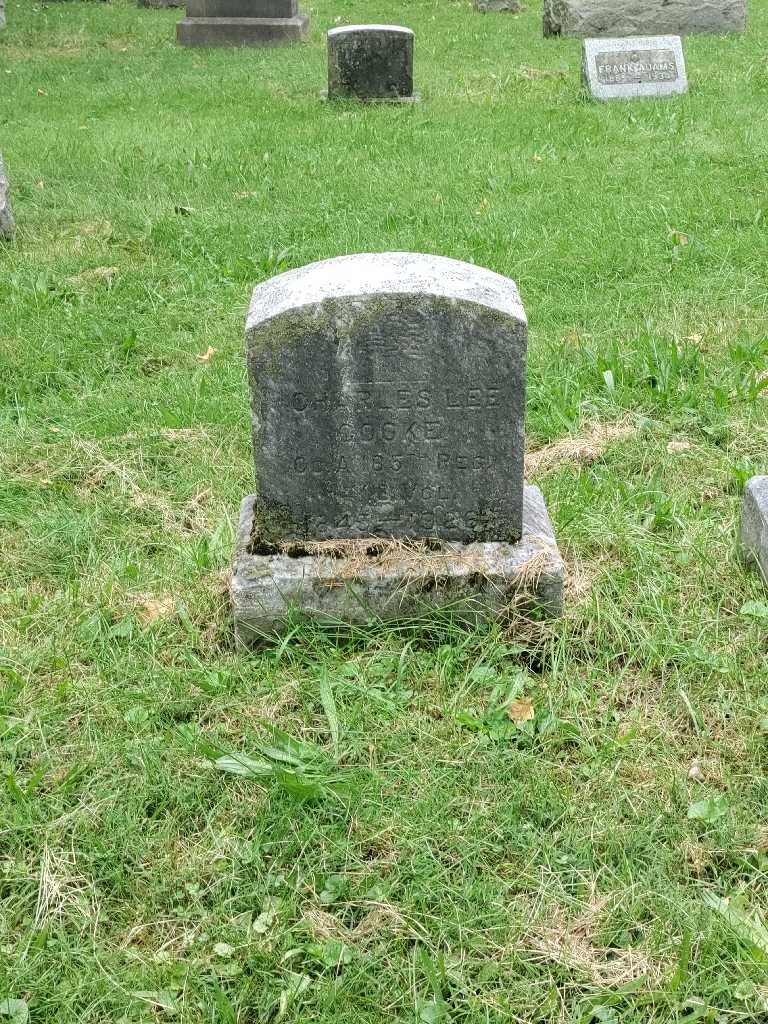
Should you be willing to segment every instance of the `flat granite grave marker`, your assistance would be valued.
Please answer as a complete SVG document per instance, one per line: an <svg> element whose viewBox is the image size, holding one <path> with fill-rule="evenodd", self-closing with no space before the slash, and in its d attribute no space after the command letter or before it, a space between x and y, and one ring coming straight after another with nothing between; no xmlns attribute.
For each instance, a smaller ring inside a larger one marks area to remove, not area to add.
<svg viewBox="0 0 768 1024"><path fill-rule="evenodd" d="M190 47L248 47L288 45L306 40L308 32L309 18L298 11L298 0L186 0L186 18L177 23L177 44Z"/></svg>
<svg viewBox="0 0 768 1024"><path fill-rule="evenodd" d="M700 33L744 32L746 27L746 0L545 0L543 28L545 36L623 37L652 34L667 35L682 35Z"/></svg>
<svg viewBox="0 0 768 1024"><path fill-rule="evenodd" d="M331 29L327 34L328 54L328 87L327 96L328 100L352 98L372 102L411 102L415 99L413 87L414 32L407 28L389 25L355 25Z"/></svg>
<svg viewBox="0 0 768 1024"><path fill-rule="evenodd" d="M660 97L687 93L688 85L682 43L679 36L662 36L607 39L586 39L583 45L583 82L594 99L603 100Z"/></svg>
<svg viewBox="0 0 768 1024"><path fill-rule="evenodd" d="M0 156L0 239L8 240L13 237L15 230L15 223L11 208L9 192L10 190L9 181L1 153Z"/></svg>
<svg viewBox="0 0 768 1024"><path fill-rule="evenodd" d="M768 476L756 476L749 480L745 489L742 512L741 542L750 560L758 566L767 584L768 582Z"/></svg>
<svg viewBox="0 0 768 1024"><path fill-rule="evenodd" d="M137 6L142 7L159 9L176 8L185 6L185 0L137 0Z"/></svg>
<svg viewBox="0 0 768 1024"><path fill-rule="evenodd" d="M246 327L257 493L243 501L231 589L237 637L244 641L280 628L292 606L327 621L360 622L375 616L391 618L459 601L468 618L503 617L521 598L556 613L562 603L563 567L540 490L523 484L527 322L514 282L490 271L447 258L411 253L382 253L340 257L277 276L254 289Z"/></svg>

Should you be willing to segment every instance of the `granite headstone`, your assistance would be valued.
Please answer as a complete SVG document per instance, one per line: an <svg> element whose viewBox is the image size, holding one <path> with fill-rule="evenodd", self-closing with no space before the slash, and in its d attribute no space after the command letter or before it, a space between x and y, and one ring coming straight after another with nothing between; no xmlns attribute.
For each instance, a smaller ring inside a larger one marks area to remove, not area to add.
<svg viewBox="0 0 768 1024"><path fill-rule="evenodd" d="M408 28L389 25L355 25L331 29L328 33L328 100L353 98L366 101L408 102L414 99L413 71L414 49L414 33Z"/></svg>
<svg viewBox="0 0 768 1024"><path fill-rule="evenodd" d="M679 36L585 39L583 49L583 82L592 97L599 100L628 99L648 97L660 97L687 93L688 85L682 43Z"/></svg>
<svg viewBox="0 0 768 1024"><path fill-rule="evenodd" d="M15 230L15 223L11 208L9 191L10 192L9 181L1 153L0 156L0 239L9 239L13 237Z"/></svg>
<svg viewBox="0 0 768 1024"><path fill-rule="evenodd" d="M743 32L746 27L746 0L545 0L543 28L546 36L622 37L653 34L664 35L683 35L697 33Z"/></svg>
<svg viewBox="0 0 768 1024"><path fill-rule="evenodd" d="M768 582L768 476L756 476L749 481L745 489L742 512L741 542L750 560L758 566L767 584Z"/></svg>
<svg viewBox="0 0 768 1024"><path fill-rule="evenodd" d="M521 9L521 5L520 0L474 0L474 5L476 9L482 13L518 13Z"/></svg>
<svg viewBox="0 0 768 1024"><path fill-rule="evenodd" d="M561 604L563 568L540 491L523 485L527 323L514 282L491 271L442 257L410 253L382 253L339 257L280 275L254 289L246 327L257 493L243 502L232 585L237 635L276 628L292 604L316 616L358 621L371 613L392 617L427 593L430 605L441 606L460 596L476 601L482 616L499 613L523 589L539 604L555 612ZM357 565L351 597L343 547L359 540L370 555L381 551L371 537L406 545L414 540L429 544L420 564L432 583L426 588L411 586L411 557ZM532 558L541 562L534 577L525 577Z"/></svg>
<svg viewBox="0 0 768 1024"><path fill-rule="evenodd" d="M248 355L253 412L253 434L261 517L260 536L267 541L385 536L435 536L458 540L518 540L521 536L527 322L513 283L492 272L439 257L394 253L340 257L281 275L255 289L247 321Z"/></svg>
<svg viewBox="0 0 768 1024"><path fill-rule="evenodd" d="M310 18L300 13L297 0L187 0L185 18L177 24L177 43L189 47L251 47L288 45L306 40Z"/></svg>

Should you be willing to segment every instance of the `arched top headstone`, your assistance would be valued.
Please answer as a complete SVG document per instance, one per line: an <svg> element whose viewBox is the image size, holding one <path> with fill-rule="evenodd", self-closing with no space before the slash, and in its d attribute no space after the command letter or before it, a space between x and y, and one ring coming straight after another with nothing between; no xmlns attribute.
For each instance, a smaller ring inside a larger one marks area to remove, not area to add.
<svg viewBox="0 0 768 1024"><path fill-rule="evenodd" d="M327 35L328 53L328 99L355 98L363 100L406 100L413 97L414 33L410 28L393 25L367 24L361 25L342 26L329 30Z"/></svg>
<svg viewBox="0 0 768 1024"><path fill-rule="evenodd" d="M527 323L515 284L499 274L451 259L412 253L382 253L340 257L281 274L254 289L246 327L258 497L254 533L268 545L294 540L380 536L425 537L465 541L515 541L522 530L525 382Z"/></svg>

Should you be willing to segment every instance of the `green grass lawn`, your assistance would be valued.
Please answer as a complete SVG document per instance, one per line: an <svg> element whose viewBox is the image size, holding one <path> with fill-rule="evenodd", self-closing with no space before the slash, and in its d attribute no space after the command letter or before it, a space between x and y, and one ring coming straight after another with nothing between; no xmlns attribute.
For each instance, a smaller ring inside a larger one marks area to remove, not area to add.
<svg viewBox="0 0 768 1024"><path fill-rule="evenodd" d="M746 37L687 39L688 98L596 106L579 97L579 40L542 40L540 0L517 17L475 15L468 0L312 0L312 42L292 51L188 52L174 47L175 11L137 10L129 0L104 4L7 1L8 28L0 35L0 145L10 173L19 235L0 252L0 1023L271 1022L465 1024L768 1020L768 593L738 559L735 542L743 480L768 466L768 354L768 7L754 0ZM473 261L515 278L531 320L529 412L530 477L543 487L570 570L567 614L558 622L464 633L441 624L361 631L343 645L307 627L283 645L250 655L234 650L226 576L239 500L253 488L242 333L251 287L278 271L344 252L413 249ZM323 104L326 29L337 23L386 20L416 30L418 106L370 108ZM213 759L231 750L256 755L265 742L312 764L308 800L289 769L250 779L218 771ZM312 746L295 748L275 728Z"/></svg>

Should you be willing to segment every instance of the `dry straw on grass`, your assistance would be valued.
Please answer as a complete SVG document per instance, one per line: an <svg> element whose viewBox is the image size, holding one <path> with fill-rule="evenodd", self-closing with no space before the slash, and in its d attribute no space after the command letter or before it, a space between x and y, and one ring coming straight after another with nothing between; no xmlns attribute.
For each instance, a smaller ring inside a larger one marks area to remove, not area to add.
<svg viewBox="0 0 768 1024"><path fill-rule="evenodd" d="M291 542L280 546L280 552L291 557L314 557L335 559L334 576L340 585L370 573L394 573L403 577L407 585L433 580L437 581L456 574L458 564L465 569L467 576L477 575L492 582L492 577L487 575L488 564L481 550L472 551L463 546L430 539L418 540L391 538L362 538L345 540L330 540L298 544ZM523 590L533 589L538 583L551 557L551 547L543 537L540 548L524 563L516 568L516 581Z"/></svg>
<svg viewBox="0 0 768 1024"><path fill-rule="evenodd" d="M302 556L335 559L338 563L335 574L340 579L352 579L372 570L384 573L395 569L415 578L436 574L438 564L445 568L445 556L451 553L449 547L436 541L389 538L355 538L357 539L317 541L300 545ZM285 554L296 556L296 544L285 544L282 549Z"/></svg>
<svg viewBox="0 0 768 1024"><path fill-rule="evenodd" d="M399 935L414 939L423 937L420 930L414 925L409 924L400 912L390 904L386 903L367 904L370 908L360 922L353 928L349 928L334 915L315 906L306 907L303 915L305 923L315 939L322 941L339 941L351 944L360 944L378 939L386 935Z"/></svg>
<svg viewBox="0 0 768 1024"><path fill-rule="evenodd" d="M54 850L46 844L42 852L35 918L35 928L41 929L53 923L69 922L84 927L95 922L97 915L93 885L87 878L77 872L74 852Z"/></svg>
<svg viewBox="0 0 768 1024"><path fill-rule="evenodd" d="M172 617L176 610L176 599L171 595L166 595L139 594L134 598L134 611L137 619L144 625L150 625L160 620Z"/></svg>
<svg viewBox="0 0 768 1024"><path fill-rule="evenodd" d="M637 432L637 426L630 421L625 420L614 423L606 424L595 423L589 424L583 436L565 438L554 442L534 451L527 453L525 460L526 476L532 478L544 475L564 464L581 465L590 465L601 458L611 443L634 436Z"/></svg>
<svg viewBox="0 0 768 1024"><path fill-rule="evenodd" d="M662 975L660 967L641 950L601 947L595 942L606 900L593 896L584 910L575 917L568 918L560 906L526 938L526 949L542 960L556 962L588 979L595 986L607 988L619 987L645 977L653 984L658 984Z"/></svg>

